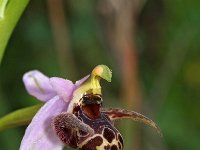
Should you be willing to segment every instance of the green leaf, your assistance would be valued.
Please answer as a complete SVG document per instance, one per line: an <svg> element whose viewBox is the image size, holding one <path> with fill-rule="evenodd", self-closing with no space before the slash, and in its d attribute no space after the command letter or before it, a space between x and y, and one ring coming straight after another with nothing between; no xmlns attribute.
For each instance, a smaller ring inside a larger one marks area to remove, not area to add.
<svg viewBox="0 0 200 150"><path fill-rule="evenodd" d="M20 17L30 0L0 0L0 65L3 55L5 49L12 32L18 21Z"/></svg>
<svg viewBox="0 0 200 150"><path fill-rule="evenodd" d="M0 0L0 20L4 18L5 9L8 2L8 0Z"/></svg>
<svg viewBox="0 0 200 150"><path fill-rule="evenodd" d="M40 109L43 104L39 104L29 107L17 110L8 114L1 118L0 119L0 131L10 128L16 127L29 124L33 117L39 109Z"/></svg>

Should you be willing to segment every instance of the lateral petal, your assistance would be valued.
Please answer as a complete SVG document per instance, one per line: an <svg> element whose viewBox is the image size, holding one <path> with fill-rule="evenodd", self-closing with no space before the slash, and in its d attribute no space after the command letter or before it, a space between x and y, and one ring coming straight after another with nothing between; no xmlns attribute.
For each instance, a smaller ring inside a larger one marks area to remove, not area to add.
<svg viewBox="0 0 200 150"><path fill-rule="evenodd" d="M52 77L51 79L50 77L50 82L53 88L57 93L57 95L61 97L65 102L69 102L69 101L72 97L75 86L72 82L72 81L57 77Z"/></svg>
<svg viewBox="0 0 200 150"><path fill-rule="evenodd" d="M90 76L91 75L88 75L79 80L75 82L76 87L77 87L84 83Z"/></svg>

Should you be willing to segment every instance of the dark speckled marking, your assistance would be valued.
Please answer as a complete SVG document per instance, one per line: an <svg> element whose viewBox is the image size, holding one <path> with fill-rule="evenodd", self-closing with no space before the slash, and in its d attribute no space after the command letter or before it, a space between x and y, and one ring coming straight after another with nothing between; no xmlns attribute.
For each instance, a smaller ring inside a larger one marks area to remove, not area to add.
<svg viewBox="0 0 200 150"><path fill-rule="evenodd" d="M103 137L110 143L112 142L115 137L114 133L111 129L107 128L104 129Z"/></svg>
<svg viewBox="0 0 200 150"><path fill-rule="evenodd" d="M118 150L117 146L116 145L112 145L111 150Z"/></svg>
<svg viewBox="0 0 200 150"><path fill-rule="evenodd" d="M89 142L85 144L81 149L82 150L96 150L96 146L100 146L103 142L103 139L99 136L96 137L88 141Z"/></svg>
<svg viewBox="0 0 200 150"><path fill-rule="evenodd" d="M120 142L118 142L118 146L120 150L122 149Z"/></svg>
<svg viewBox="0 0 200 150"><path fill-rule="evenodd" d="M110 145L106 145L108 146L104 146L104 150L110 150Z"/></svg>
<svg viewBox="0 0 200 150"><path fill-rule="evenodd" d="M81 130L79 132L80 136L84 137L88 135L88 133Z"/></svg>
<svg viewBox="0 0 200 150"><path fill-rule="evenodd" d="M120 134L118 134L118 138L123 148L123 140Z"/></svg>

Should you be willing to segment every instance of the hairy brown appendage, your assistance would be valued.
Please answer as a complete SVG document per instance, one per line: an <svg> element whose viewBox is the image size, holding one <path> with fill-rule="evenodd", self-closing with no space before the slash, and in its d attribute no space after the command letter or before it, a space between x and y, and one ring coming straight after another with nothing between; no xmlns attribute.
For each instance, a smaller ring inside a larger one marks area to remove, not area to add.
<svg viewBox="0 0 200 150"><path fill-rule="evenodd" d="M94 130L88 125L84 123L80 120L74 115L69 113L62 113L60 114L54 118L52 123L53 127L59 126L59 127L71 129L76 129L76 128L82 131L89 133L89 134L93 134L94 132Z"/></svg>
<svg viewBox="0 0 200 150"><path fill-rule="evenodd" d="M105 113L112 121L120 119L132 119L132 120L144 123L156 129L157 133L162 137L162 134L160 129L156 124L156 123L147 117L139 113L132 111L130 111L118 108L101 108L101 112Z"/></svg>
<svg viewBox="0 0 200 150"><path fill-rule="evenodd" d="M88 125L84 123L80 120L73 114L67 113L61 113L53 119L52 124L51 124L56 133L62 142L71 147L76 148L77 148L78 145L76 144L78 143L77 138L77 131L82 131L88 135L92 135L94 134L94 130Z"/></svg>

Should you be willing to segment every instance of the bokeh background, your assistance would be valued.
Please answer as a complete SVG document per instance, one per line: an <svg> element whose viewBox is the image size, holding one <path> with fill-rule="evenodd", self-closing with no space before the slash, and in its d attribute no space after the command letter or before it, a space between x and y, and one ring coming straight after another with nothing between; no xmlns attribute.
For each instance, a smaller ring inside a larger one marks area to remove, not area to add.
<svg viewBox="0 0 200 150"><path fill-rule="evenodd" d="M102 82L103 89L104 107L119 107L137 111L153 119L160 127L163 133L163 138L160 138L153 129L144 125L130 121L119 121L115 124L124 136L125 150L200 150L200 54L200 15L200 0L100 0L96 1L92 0L86 0L82 1L78 0L47 0L43 1L39 0L35 0L30 2L23 15L17 25L7 47L0 69L0 117L17 109L39 103L36 99L28 95L22 83L22 77L25 72L33 69L37 69L49 76L60 76L75 81L86 75L98 64L104 64L112 68L113 76L111 83ZM5 150L13 150L18 149L26 127L20 127L7 130L0 133L0 149Z"/></svg>

